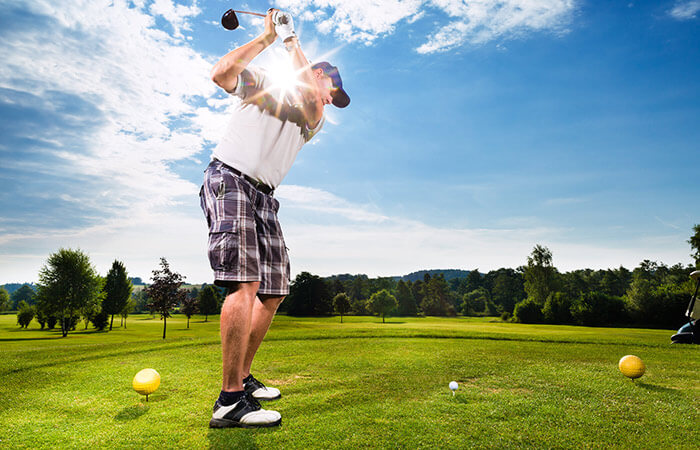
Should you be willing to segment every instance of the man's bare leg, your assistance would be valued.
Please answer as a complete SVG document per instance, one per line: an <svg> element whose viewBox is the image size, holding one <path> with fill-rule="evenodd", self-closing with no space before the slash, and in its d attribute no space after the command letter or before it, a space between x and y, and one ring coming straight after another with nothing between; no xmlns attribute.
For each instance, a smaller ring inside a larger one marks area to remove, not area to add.
<svg viewBox="0 0 700 450"><path fill-rule="evenodd" d="M244 374L247 351L249 347L253 317L254 306L256 302L256 295L260 282L241 282L227 295L221 311L220 322L222 349L223 374L222 391L243 391L242 379L248 374Z"/></svg>
<svg viewBox="0 0 700 450"><path fill-rule="evenodd" d="M250 330L250 334L242 372L244 378L250 374L250 370L254 357L268 330L276 312L279 306L283 300L284 296L279 297L266 295L261 295L254 303L252 317L252 322Z"/></svg>

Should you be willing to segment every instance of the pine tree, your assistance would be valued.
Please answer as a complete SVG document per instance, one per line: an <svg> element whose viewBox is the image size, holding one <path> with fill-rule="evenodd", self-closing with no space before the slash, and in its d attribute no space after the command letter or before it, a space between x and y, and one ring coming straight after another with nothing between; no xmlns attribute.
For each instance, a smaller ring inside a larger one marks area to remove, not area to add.
<svg viewBox="0 0 700 450"><path fill-rule="evenodd" d="M180 309L180 313L184 314L187 318L187 328L189 328L190 319L193 315L197 313L198 309L198 303L199 299L195 297L188 296L183 299Z"/></svg>
<svg viewBox="0 0 700 450"><path fill-rule="evenodd" d="M109 327L110 332L113 326L114 315L122 313L131 295L133 288L132 284L129 280L124 264L117 260L115 260L106 278L104 287L105 297L102 303L102 309L111 317Z"/></svg>
<svg viewBox="0 0 700 450"><path fill-rule="evenodd" d="M218 292L214 286L210 285L203 288L199 291L199 296L197 304L200 314L205 314L205 322L208 321L208 315L218 314L219 310L219 296Z"/></svg>
<svg viewBox="0 0 700 450"><path fill-rule="evenodd" d="M417 304L410 287L410 282L407 283L402 280L400 280L397 285L397 292L396 297L398 304L398 314L402 316L417 316Z"/></svg>

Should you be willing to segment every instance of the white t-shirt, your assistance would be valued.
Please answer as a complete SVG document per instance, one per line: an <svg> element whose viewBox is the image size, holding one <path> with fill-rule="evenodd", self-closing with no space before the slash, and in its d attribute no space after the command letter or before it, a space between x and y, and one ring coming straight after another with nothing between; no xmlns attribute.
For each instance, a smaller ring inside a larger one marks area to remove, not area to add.
<svg viewBox="0 0 700 450"><path fill-rule="evenodd" d="M299 107L292 104L291 95L279 100L279 91L275 89L263 69L250 65L239 75L237 85L231 94L240 98L235 106L224 135L212 154L214 158L269 186L276 188L289 171L301 147L319 132L325 120L325 115L314 129L310 129Z"/></svg>

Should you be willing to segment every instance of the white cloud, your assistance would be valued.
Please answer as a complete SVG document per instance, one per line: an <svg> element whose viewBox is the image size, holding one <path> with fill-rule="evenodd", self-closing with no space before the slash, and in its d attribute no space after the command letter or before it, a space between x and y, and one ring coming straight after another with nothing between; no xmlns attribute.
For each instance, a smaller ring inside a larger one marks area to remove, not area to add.
<svg viewBox="0 0 700 450"><path fill-rule="evenodd" d="M366 205L356 205L351 203L328 192L315 188L293 185L281 185L276 192L276 196L285 202L285 207L289 207L304 211L311 211L340 216L348 220L355 222L362 222L381 223L389 218L373 210Z"/></svg>
<svg viewBox="0 0 700 450"><path fill-rule="evenodd" d="M37 160L14 161L3 155L3 166L31 172L34 176L60 176L65 180L85 180L81 190L80 181L70 181L77 192L46 192L57 200L81 205L92 212L92 227L47 234L56 237L53 246L30 229L25 233L3 235L1 252L6 253L13 242L33 242L44 251L54 251L61 241L73 243L82 248L85 244L69 239L71 235L83 237L86 243L98 241L127 226L145 233L130 248L137 249L140 242L161 241L165 238L151 220L155 216L171 214L174 221L183 202L195 203L198 187L175 173L171 165L180 160L195 160L209 140L217 140L222 129L213 130L225 115L199 106L218 92L208 76L212 62L206 60L184 42L156 28L152 13L161 15L173 25L175 37L188 28L187 19L200 13L194 2L191 6L175 5L169 1L155 1L147 12L138 1L135 7L124 1L94 0L56 2L32 0L23 7L46 21L34 27L17 27L4 35L0 53L0 87L11 89L18 98L24 95L32 98L32 109L55 112L65 118L69 114L58 112L51 99L56 92L77 104L89 105L95 116L90 118L83 112L75 113L73 129L62 128L57 135L40 127L26 131L26 138L47 145L36 150ZM126 244L113 242L112 255L128 251ZM49 156L56 162L48 166L43 159ZM89 129L79 122L89 122L93 123ZM214 107L221 107L221 102L214 100ZM1 271L8 273L4 262Z"/></svg>
<svg viewBox="0 0 700 450"><path fill-rule="evenodd" d="M551 30L563 30L574 7L574 0L476 0L472 1L450 0L432 0L431 3L445 12L453 20L428 37L428 41L416 49L420 53L427 53L447 51L466 42L480 44L499 38L516 37L530 31Z"/></svg>
<svg viewBox="0 0 700 450"><path fill-rule="evenodd" d="M427 37L427 41L416 49L420 54L446 51L466 43L479 44L500 38L517 37L527 32L546 30L563 31L570 20L570 15L575 6L575 0L395 0L388 1L371 0L280 0L279 8L287 9L300 19L313 21L321 33L332 33L346 41L371 43L379 37L392 33L399 22L404 21L410 25L432 15L428 14L431 10L448 17L449 22Z"/></svg>
<svg viewBox="0 0 700 450"><path fill-rule="evenodd" d="M197 6L195 0L192 5L188 6L173 3L172 0L155 0L153 4L150 5L149 11L154 15L158 15L162 17L171 24L174 30L174 36L181 38L183 37L181 30L190 30L188 18L199 15L201 11Z"/></svg>
<svg viewBox="0 0 700 450"><path fill-rule="evenodd" d="M316 24L317 29L323 33L332 33L349 42L359 41L370 42L381 36L392 32L396 23L413 16L418 13L424 0L314 0L310 1L300 0L281 0L277 3L279 8L290 11L294 16L304 20L313 20Z"/></svg>
<svg viewBox="0 0 700 450"><path fill-rule="evenodd" d="M681 20L690 20L696 18L697 14L700 10L700 0L691 0L689 1L681 1L677 2L674 6L669 12L670 15L676 19Z"/></svg>

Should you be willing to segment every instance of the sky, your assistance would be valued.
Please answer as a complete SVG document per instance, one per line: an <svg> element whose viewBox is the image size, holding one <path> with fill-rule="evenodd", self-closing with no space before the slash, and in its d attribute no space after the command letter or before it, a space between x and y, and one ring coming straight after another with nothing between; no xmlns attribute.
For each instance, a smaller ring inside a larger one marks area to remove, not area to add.
<svg viewBox="0 0 700 450"><path fill-rule="evenodd" d="M61 0L0 0L0 283L35 281L49 254L61 248L82 249L104 276L115 259L124 262L130 275L148 280L162 256L191 283L213 282L206 251L207 229L197 198L203 174L235 100L212 83L208 72L221 56L262 32L262 19L239 14L241 28L230 32L220 26L220 15L229 8L263 12L272 6L291 12L303 51L311 61L328 60L338 66L352 103L346 109L327 108L323 131L305 146L275 195L281 202L280 215L294 275L306 270L315 274L364 273L372 277L399 275L422 269L490 270L524 265L535 244L548 246L560 271L637 266L643 260L689 264L692 226L700 221L700 0L671 0L614 2L585 0L294 0L233 2L218 0ZM253 62L274 71L289 61L279 41Z"/></svg>

